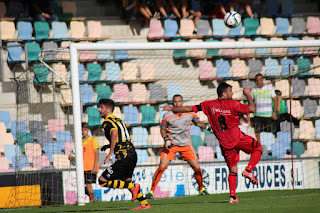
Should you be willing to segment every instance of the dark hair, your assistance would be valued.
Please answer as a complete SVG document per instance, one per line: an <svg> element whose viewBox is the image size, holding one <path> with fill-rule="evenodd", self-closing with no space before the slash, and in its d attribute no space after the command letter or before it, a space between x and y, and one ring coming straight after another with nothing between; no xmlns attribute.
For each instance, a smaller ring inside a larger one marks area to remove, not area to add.
<svg viewBox="0 0 320 213"><path fill-rule="evenodd" d="M176 94L173 96L173 100L175 97L181 97L182 101L183 99L182 95L178 94Z"/></svg>
<svg viewBox="0 0 320 213"><path fill-rule="evenodd" d="M255 75L255 79L259 76L261 76L263 79L263 75L260 73Z"/></svg>
<svg viewBox="0 0 320 213"><path fill-rule="evenodd" d="M112 113L113 112L115 105L113 100L109 99L100 99L99 101L99 105L104 105L108 108L111 108L112 109Z"/></svg>
<svg viewBox="0 0 320 213"><path fill-rule="evenodd" d="M282 92L280 90L275 90L276 95L280 95L278 96L282 95Z"/></svg>
<svg viewBox="0 0 320 213"><path fill-rule="evenodd" d="M87 122L83 122L82 124L82 128L86 128L89 129L89 126Z"/></svg>
<svg viewBox="0 0 320 213"><path fill-rule="evenodd" d="M217 86L217 91L218 97L222 97L223 96L223 92L226 92L227 88L230 87L232 88L232 86L226 83L220 83L218 87Z"/></svg>

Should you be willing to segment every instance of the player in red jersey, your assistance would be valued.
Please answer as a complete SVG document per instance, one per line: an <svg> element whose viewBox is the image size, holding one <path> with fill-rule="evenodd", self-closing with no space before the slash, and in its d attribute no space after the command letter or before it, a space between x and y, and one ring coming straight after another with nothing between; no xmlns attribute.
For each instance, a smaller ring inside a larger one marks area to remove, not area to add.
<svg viewBox="0 0 320 213"><path fill-rule="evenodd" d="M255 111L255 106L251 96L250 89L246 88L243 89L243 93L247 98L249 105L242 104L236 100L232 100L232 96L233 94L231 85L224 83L220 83L217 89L218 99L203 102L198 105L191 106L173 107L166 105L163 108L168 111L172 111L175 113L192 112L196 113L199 111L203 111L207 116L210 124L220 144L221 150L230 171L228 178L230 193L230 203L238 203L239 201L235 194L238 170L237 165L239 158L239 151L241 150L252 155L246 169L242 172L242 176L249 179L254 184L258 184L258 182L255 178L252 172L253 169L260 160L263 150L261 144L251 137L241 132L238 126L239 122L239 113L244 114Z"/></svg>

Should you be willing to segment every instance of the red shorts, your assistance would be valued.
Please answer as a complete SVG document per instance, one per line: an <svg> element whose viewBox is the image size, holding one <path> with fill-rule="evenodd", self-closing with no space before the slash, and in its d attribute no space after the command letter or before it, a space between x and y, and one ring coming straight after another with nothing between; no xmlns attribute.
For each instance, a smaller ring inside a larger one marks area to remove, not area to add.
<svg viewBox="0 0 320 213"><path fill-rule="evenodd" d="M191 160L198 159L198 158L194 149L193 146L172 146L172 148L168 149L164 146L162 150L161 157L161 159L174 160L176 153L178 153L179 152L183 159L184 160Z"/></svg>
<svg viewBox="0 0 320 213"><path fill-rule="evenodd" d="M258 150L261 148L261 144L257 142L258 141L248 135L245 135L245 136L241 138L239 142L234 148L230 149L225 149L225 148L221 146L222 155L224 156L226 162L228 167L230 168L237 165L237 164L239 160L239 151L241 150L248 154L250 154L257 150Z"/></svg>

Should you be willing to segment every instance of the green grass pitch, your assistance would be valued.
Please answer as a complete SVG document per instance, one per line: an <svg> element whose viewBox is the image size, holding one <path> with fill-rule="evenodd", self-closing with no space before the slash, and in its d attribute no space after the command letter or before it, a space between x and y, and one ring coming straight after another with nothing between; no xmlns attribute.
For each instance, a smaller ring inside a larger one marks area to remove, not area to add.
<svg viewBox="0 0 320 213"><path fill-rule="evenodd" d="M54 213L59 212L65 212L69 213L74 212L84 212L86 213L93 212L97 213L102 212L127 212L170 213L185 213L189 212L196 213L210 212L237 213L243 212L264 213L311 213L320 212L320 189L308 189L304 190L285 190L263 191L241 193L237 193L240 203L232 204L228 203L229 194L216 194L205 196L192 196L158 199L154 199L149 201L152 207L151 209L135 211L130 210L140 204L136 201L132 203L128 201L100 202L87 204L84 206L71 205L36 207L13 209L2 209L2 211L15 212L30 212L34 213L41 212L50 212Z"/></svg>

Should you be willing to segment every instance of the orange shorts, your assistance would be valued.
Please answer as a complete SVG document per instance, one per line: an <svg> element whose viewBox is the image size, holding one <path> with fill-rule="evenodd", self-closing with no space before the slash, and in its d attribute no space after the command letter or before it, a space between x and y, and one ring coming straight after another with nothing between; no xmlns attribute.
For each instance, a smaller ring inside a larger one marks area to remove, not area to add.
<svg viewBox="0 0 320 213"><path fill-rule="evenodd" d="M161 157L161 159L174 160L176 153L178 153L179 152L183 159L184 160L191 160L198 159L198 158L194 149L193 146L189 145L191 146L173 146L169 149L168 149L164 146L162 150Z"/></svg>

